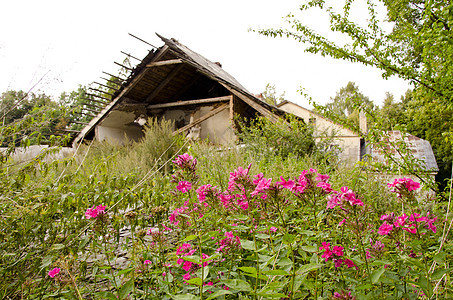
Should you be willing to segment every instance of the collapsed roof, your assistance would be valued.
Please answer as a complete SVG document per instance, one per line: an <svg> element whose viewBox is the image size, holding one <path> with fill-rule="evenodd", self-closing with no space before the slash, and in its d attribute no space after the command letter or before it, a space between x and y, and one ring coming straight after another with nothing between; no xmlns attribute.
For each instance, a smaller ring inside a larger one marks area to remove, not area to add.
<svg viewBox="0 0 453 300"><path fill-rule="evenodd" d="M139 116L152 117L166 109L173 108L188 108L203 105L211 105L213 109L204 115L206 119L228 108L231 122L235 114L248 118L254 117L258 114L275 121L286 113L260 100L250 93L233 77L224 70L219 63L212 62L173 39L167 39L158 35L165 44L161 47L151 51L132 71L129 77L113 95L110 102L91 120L73 140L73 145L79 143L85 139L93 139L95 135L95 127L103 124L113 126L117 119L108 121L108 117L114 112L124 112L133 113L132 121ZM178 126L179 132L183 132L204 120L187 119Z"/></svg>

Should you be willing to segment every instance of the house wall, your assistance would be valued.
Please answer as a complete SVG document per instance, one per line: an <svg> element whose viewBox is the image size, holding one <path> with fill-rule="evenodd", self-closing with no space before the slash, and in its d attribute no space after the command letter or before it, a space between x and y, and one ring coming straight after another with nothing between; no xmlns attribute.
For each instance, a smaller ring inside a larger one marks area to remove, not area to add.
<svg viewBox="0 0 453 300"><path fill-rule="evenodd" d="M236 139L232 125L229 119L229 109L222 110L223 111L200 123L200 139L208 139L213 142L217 144L227 145L233 142ZM215 108L212 106L203 106L193 113L191 117L191 122L205 115Z"/></svg>
<svg viewBox="0 0 453 300"><path fill-rule="evenodd" d="M287 112L295 115L303 119L308 124L314 124L315 128L315 141L320 142L323 138L333 138L335 145L341 148L341 152L339 154L340 159L344 162L349 164L353 164L359 161L360 159L361 140L359 136L350 130L339 125L309 110L290 102L284 102L279 108Z"/></svg>
<svg viewBox="0 0 453 300"><path fill-rule="evenodd" d="M95 130L96 138L99 141L107 141L111 143L115 143L122 144L127 143L132 140L135 141L139 141L144 135L142 131L142 127L134 123L135 119L137 118L136 114L132 112L128 112L120 111L116 110L111 112L101 124L97 126Z"/></svg>

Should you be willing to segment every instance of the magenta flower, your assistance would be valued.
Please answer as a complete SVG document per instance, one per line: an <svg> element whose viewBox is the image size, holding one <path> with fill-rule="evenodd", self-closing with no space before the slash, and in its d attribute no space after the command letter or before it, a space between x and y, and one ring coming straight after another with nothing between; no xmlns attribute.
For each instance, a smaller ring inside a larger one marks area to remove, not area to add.
<svg viewBox="0 0 453 300"><path fill-rule="evenodd" d="M184 155L178 155L178 157L172 162L175 164L179 166L180 167L182 167L187 164L192 162L195 164L196 164L196 160L193 157L186 153L182 154Z"/></svg>
<svg viewBox="0 0 453 300"><path fill-rule="evenodd" d="M276 184L279 185L283 188L288 189L290 190L294 188L295 184L295 182L294 181L290 179L287 181L282 176L280 177L281 181L277 181Z"/></svg>
<svg viewBox="0 0 453 300"><path fill-rule="evenodd" d="M275 227L270 227L270 231L272 232L276 232L277 230L277 228Z"/></svg>
<svg viewBox="0 0 453 300"><path fill-rule="evenodd" d="M387 221L383 221L385 222L379 227L378 234L381 235L388 235L393 228L393 226L392 224L388 224Z"/></svg>
<svg viewBox="0 0 453 300"><path fill-rule="evenodd" d="M184 280L190 280L191 276L190 273L186 273L183 277Z"/></svg>
<svg viewBox="0 0 453 300"><path fill-rule="evenodd" d="M334 246L332 250L333 253L338 256L342 256L344 255L343 250L344 248L341 246Z"/></svg>
<svg viewBox="0 0 453 300"><path fill-rule="evenodd" d="M144 263L146 265L151 264L151 261L149 260L145 260Z"/></svg>
<svg viewBox="0 0 453 300"><path fill-rule="evenodd" d="M192 184L190 182L186 181L180 181L177 186L177 188L180 192L184 193L190 191L192 187Z"/></svg>
<svg viewBox="0 0 453 300"><path fill-rule="evenodd" d="M58 273L59 275L59 273L61 269L59 268L55 268L51 270L48 273L48 275L52 278L54 278Z"/></svg>
<svg viewBox="0 0 453 300"><path fill-rule="evenodd" d="M98 205L97 207L93 206L92 208L88 208L85 214L86 219L95 218L99 215L105 213L106 206Z"/></svg>

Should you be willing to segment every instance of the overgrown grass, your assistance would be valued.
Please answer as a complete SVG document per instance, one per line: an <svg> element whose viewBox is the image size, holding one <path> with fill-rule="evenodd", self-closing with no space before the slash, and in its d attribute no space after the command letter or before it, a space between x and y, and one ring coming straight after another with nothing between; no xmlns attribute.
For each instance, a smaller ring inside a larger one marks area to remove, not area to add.
<svg viewBox="0 0 453 300"><path fill-rule="evenodd" d="M212 296L229 299L305 298L309 299L334 297L334 292L344 295L350 292L357 298L416 298L421 292L442 297L451 297L450 261L452 253L451 233L441 247L439 243L444 224L451 221L451 216L430 201L428 206L423 206L413 198L413 192L404 194L400 200L375 175L358 166L349 168L331 163L320 153L292 153L287 146L284 155L265 149L239 146L219 147L202 142L188 143L180 137L172 137L169 123L154 124L147 131L144 141L125 146L96 143L86 146L78 158L50 164L41 163L33 169L2 170L0 205L0 275L0 297L6 299L83 298L106 299L207 299ZM436 234L421 227L416 238L401 230L391 235L378 235L381 215L393 212L399 217L403 205L406 213L434 214L440 217ZM342 227L337 225L346 215L340 207L326 209L329 193L325 187L318 187L315 174L329 174L328 182L335 191L346 185L364 202L364 207L344 204L343 208L349 211L350 220ZM326 251L319 249L323 241L343 247L344 259L349 259L359 268L335 267L332 261L320 257ZM302 170L308 170L306 190L299 194L278 185L277 181L300 180ZM364 257L370 239L386 244L385 252L374 253L373 258ZM185 151L197 160L197 164L176 165L170 162ZM263 172L263 179L272 178L271 185L258 188L258 178L252 176ZM96 217L86 218L85 211L105 206ZM207 200L200 201L200 192L194 191L204 185ZM60 273L52 278L47 273L54 268L60 268ZM231 208L222 205L222 196L229 198ZM182 193L183 182L190 182L191 189ZM222 243L231 249L217 251ZM188 271L179 263L181 259L189 266ZM248 171L237 172L239 165ZM429 270L434 260L438 267ZM186 250L182 251L183 244L190 244ZM202 263L203 255L210 256Z"/></svg>

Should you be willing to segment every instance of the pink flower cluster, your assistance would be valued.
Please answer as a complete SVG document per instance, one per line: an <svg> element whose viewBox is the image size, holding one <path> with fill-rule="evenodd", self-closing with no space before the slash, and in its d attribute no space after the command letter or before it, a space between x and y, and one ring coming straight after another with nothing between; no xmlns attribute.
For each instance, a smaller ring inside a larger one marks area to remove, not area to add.
<svg viewBox="0 0 453 300"><path fill-rule="evenodd" d="M405 214L400 215L402 216L395 217L394 213L389 214L385 214L381 216L380 220L385 222L379 227L378 234L381 235L388 235L394 228L398 228L414 234L418 232L417 231L418 225L422 225L426 228L430 230L435 234L437 229L433 222L437 222L437 217L430 218L429 213L424 217L417 213L413 213L412 215L408 216Z"/></svg>
<svg viewBox="0 0 453 300"><path fill-rule="evenodd" d="M188 168L193 168L197 164L197 160L195 159L187 153L185 153L181 155L178 155L176 159L172 162L177 165L181 168L190 167Z"/></svg>
<svg viewBox="0 0 453 300"><path fill-rule="evenodd" d="M105 213L106 206L98 205L97 207L93 206L92 208L88 208L85 214L86 219L95 218L99 215Z"/></svg>
<svg viewBox="0 0 453 300"><path fill-rule="evenodd" d="M340 267L343 264L347 266L348 268L355 267L357 270L358 268L352 260L344 258L342 258L344 254L343 252L344 248L341 246L334 246L331 250L330 245L330 243L324 242L323 242L321 248L320 246L319 250L325 250L321 256L323 259L324 257L326 262L331 259L332 259L336 268Z"/></svg>
<svg viewBox="0 0 453 300"><path fill-rule="evenodd" d="M358 197L355 193L346 186L343 186L340 191L341 192L335 191L330 195L328 197L327 207L328 209L332 209L338 206L343 209L345 204L349 204L351 206L364 206L364 203Z"/></svg>
<svg viewBox="0 0 453 300"><path fill-rule="evenodd" d="M232 191L236 189L238 189L242 191L246 186L250 185L249 171L250 171L251 164L250 164L247 169L243 169L243 168L239 166L236 170L230 173L229 178L228 186L228 190Z"/></svg>
<svg viewBox="0 0 453 300"><path fill-rule="evenodd" d="M186 181L179 181L177 187L177 188L180 192L185 193L191 190L192 186L192 184L190 182Z"/></svg>
<svg viewBox="0 0 453 300"><path fill-rule="evenodd" d="M395 188L391 191L397 193L397 197L401 198L401 193L405 191L414 191L420 188L420 184L419 183L414 181L410 178L398 178L393 181L393 183L387 183L388 187L390 187Z"/></svg>
<svg viewBox="0 0 453 300"><path fill-rule="evenodd" d="M188 256L194 255L196 251L196 249L192 249L192 245L187 243L183 243L183 245L178 248L176 254L177 255L181 257L177 260L177 265L182 265L182 268L187 272L183 277L185 280L189 280L191 277L191 273L193 273L201 267L201 264L197 264L190 261L187 261L183 259L183 257ZM209 256L203 253L202 254L202 259L205 260L209 258ZM207 267L210 260L203 262L203 267Z"/></svg>
<svg viewBox="0 0 453 300"><path fill-rule="evenodd" d="M289 180L284 179L281 175L280 180L282 180L275 183L281 188L288 189L296 195L300 195L304 193L307 189L313 186L320 188L324 192L328 194L333 191L330 184L328 182L329 176L324 174L318 173L316 169L311 169L307 170L303 170L299 176L293 180L289 179Z"/></svg>
<svg viewBox="0 0 453 300"><path fill-rule="evenodd" d="M354 300L357 298L353 296L352 296L351 292L343 291L339 292L341 293L335 292L334 291L333 297L334 299L349 300Z"/></svg>
<svg viewBox="0 0 453 300"><path fill-rule="evenodd" d="M220 241L221 242L216 243L220 245L220 247L215 251L218 252L227 253L232 250L233 251L240 248L240 240L238 236L234 236L233 232L231 231L225 233L225 238Z"/></svg>
<svg viewBox="0 0 453 300"><path fill-rule="evenodd" d="M48 273L48 275L52 278L54 278L58 273L59 275L59 273L61 269L59 268L55 268L51 270Z"/></svg>

